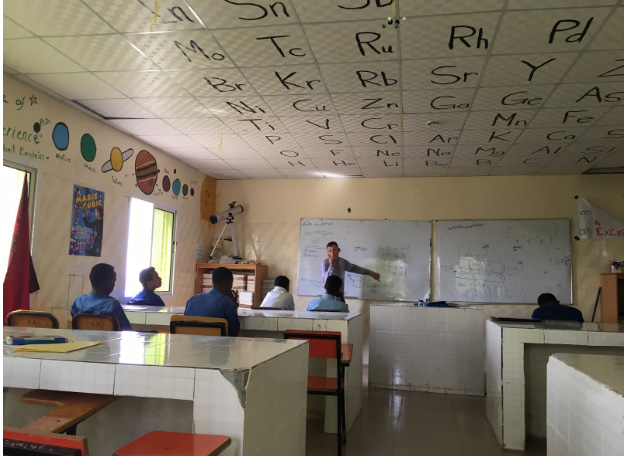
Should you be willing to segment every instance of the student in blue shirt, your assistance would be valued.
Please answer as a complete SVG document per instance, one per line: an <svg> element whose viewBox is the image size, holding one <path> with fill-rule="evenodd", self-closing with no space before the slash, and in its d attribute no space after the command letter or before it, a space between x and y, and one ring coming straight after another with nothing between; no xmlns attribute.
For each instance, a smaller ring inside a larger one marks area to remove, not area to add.
<svg viewBox="0 0 625 456"><path fill-rule="evenodd" d="M89 275L89 279L92 286L92 290L90 294L79 296L74 302L70 311L72 317L79 313L109 314L115 316L119 321L121 330L133 330L133 329L118 300L108 295L113 291L116 280L116 273L113 266L103 263L99 263L92 267Z"/></svg>
<svg viewBox="0 0 625 456"><path fill-rule="evenodd" d="M210 292L199 294L189 299L186 304L184 315L218 318L226 319L228 323L228 336L236 336L239 334L240 326L237 313L238 305L238 295L232 290L233 280L232 272L228 269L223 267L219 267L213 271L212 276L213 288Z"/></svg>
<svg viewBox="0 0 625 456"><path fill-rule="evenodd" d="M561 305L554 295L550 293L543 293L538 298L539 307L535 309L531 317L532 319L549 320L566 320L575 321L583 323L584 321L581 311L571 306Z"/></svg>
<svg viewBox="0 0 625 456"><path fill-rule="evenodd" d="M341 296L341 289L343 282L341 278L331 274L326 280L325 285L326 294L314 299L309 302L306 308L306 311L328 311L349 312L348 306L338 298Z"/></svg>
<svg viewBox="0 0 625 456"><path fill-rule="evenodd" d="M143 286L143 290L136 295L130 302L129 304L142 304L152 306L165 306L165 304L159 295L155 294L156 289L161 287L162 283L162 280L156 271L154 267L149 267L149 268L142 270L139 275L139 280Z"/></svg>

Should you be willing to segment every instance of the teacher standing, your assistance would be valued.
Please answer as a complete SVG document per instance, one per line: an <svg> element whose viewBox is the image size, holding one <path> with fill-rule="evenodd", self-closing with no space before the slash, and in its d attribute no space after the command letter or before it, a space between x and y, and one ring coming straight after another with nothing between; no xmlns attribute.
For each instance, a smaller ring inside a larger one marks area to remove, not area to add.
<svg viewBox="0 0 625 456"><path fill-rule="evenodd" d="M370 270L351 263L346 259L339 257L340 249L335 241L327 243L327 250L328 258L323 260L322 265L322 283L326 283L327 278L332 275L339 276L342 280L340 291L342 297L344 293L345 272L350 272L362 275L368 275L379 281L380 277L379 273Z"/></svg>

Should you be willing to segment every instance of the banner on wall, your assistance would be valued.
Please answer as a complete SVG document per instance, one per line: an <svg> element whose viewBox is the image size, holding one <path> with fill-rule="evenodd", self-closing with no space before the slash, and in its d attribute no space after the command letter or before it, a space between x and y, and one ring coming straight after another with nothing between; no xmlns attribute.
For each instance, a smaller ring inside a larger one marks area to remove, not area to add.
<svg viewBox="0 0 625 456"><path fill-rule="evenodd" d="M77 185L74 185L73 196L73 203L69 255L94 256L101 256L103 233L104 205L104 192Z"/></svg>
<svg viewBox="0 0 625 456"><path fill-rule="evenodd" d="M578 223L578 232L574 239L624 239L624 223L583 198L576 196L577 201Z"/></svg>

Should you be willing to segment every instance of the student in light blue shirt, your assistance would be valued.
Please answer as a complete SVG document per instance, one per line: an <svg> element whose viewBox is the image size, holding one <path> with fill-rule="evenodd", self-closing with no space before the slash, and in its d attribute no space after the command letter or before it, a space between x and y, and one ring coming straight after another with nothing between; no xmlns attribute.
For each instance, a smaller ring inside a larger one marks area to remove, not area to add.
<svg viewBox="0 0 625 456"><path fill-rule="evenodd" d="M143 290L136 295L130 302L129 304L140 304L152 306L165 306L165 304L159 295L155 294L156 289L161 287L162 283L162 280L156 271L154 267L150 267L141 271L139 276L139 280L143 286Z"/></svg>
<svg viewBox="0 0 625 456"><path fill-rule="evenodd" d="M121 330L128 330L132 331L133 329L118 300L108 295L113 291L116 280L116 273L113 266L103 263L94 265L90 272L89 277L92 286L92 290L90 294L79 296L74 302L70 311L72 317L79 313L108 314L115 316L119 320Z"/></svg>
<svg viewBox="0 0 625 456"><path fill-rule="evenodd" d="M348 306L338 298L341 294L341 289L343 282L341 278L331 274L326 280L325 285L326 294L314 299L309 302L306 308L307 311L328 311L349 312Z"/></svg>

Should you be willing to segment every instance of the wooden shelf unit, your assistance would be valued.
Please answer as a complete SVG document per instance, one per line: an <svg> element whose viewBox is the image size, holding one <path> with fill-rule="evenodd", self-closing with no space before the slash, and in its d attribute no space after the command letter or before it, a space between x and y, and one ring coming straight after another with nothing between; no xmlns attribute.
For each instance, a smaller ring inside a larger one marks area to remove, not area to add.
<svg viewBox="0 0 625 456"><path fill-rule="evenodd" d="M238 273L255 277L255 284L253 292L253 308L259 308L262 302L262 284L263 278L267 277L268 273L268 268L266 265L254 264L226 264L204 263L198 263L196 269L196 294L202 293L203 274L211 272L215 269L220 267L224 267L232 271L233 274Z"/></svg>
<svg viewBox="0 0 625 456"><path fill-rule="evenodd" d="M600 285L601 283L601 323L623 323L623 307L624 297L623 293L624 287L624 273L611 273L607 274L601 274Z"/></svg>

